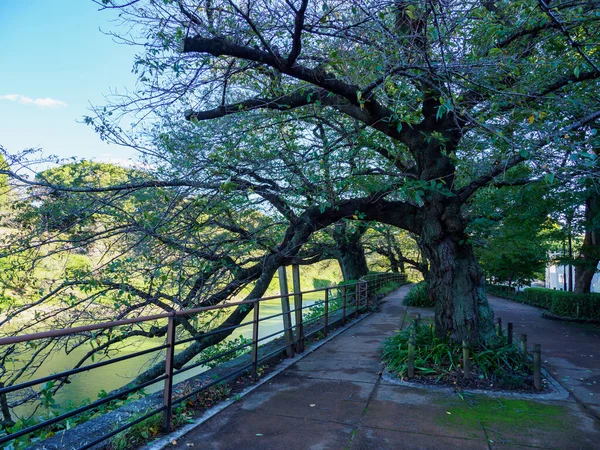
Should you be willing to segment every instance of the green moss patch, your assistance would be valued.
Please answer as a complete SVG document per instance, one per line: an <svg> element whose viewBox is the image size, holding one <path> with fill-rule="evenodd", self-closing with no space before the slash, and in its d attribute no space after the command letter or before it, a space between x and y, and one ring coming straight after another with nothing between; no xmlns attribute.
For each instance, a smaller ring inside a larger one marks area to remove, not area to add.
<svg viewBox="0 0 600 450"><path fill-rule="evenodd" d="M565 420L569 413L566 407L560 405L548 404L527 400L488 398L477 396L467 396L464 401L445 404L445 411L443 415L438 417L436 421L439 425L466 428L481 427L502 428L516 431L523 430L540 429L557 431L569 429L569 424Z"/></svg>

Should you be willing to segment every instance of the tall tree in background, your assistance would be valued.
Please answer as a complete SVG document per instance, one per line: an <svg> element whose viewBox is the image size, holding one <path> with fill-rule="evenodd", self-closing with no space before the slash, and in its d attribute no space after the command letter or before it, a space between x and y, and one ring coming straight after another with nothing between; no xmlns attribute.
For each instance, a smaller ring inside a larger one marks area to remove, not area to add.
<svg viewBox="0 0 600 450"><path fill-rule="evenodd" d="M578 293L590 293L591 289L592 280L594 276L598 271L597 267L600 262L600 194L597 186L590 186L587 191L585 203L584 239L575 263L575 274L574 291Z"/></svg>

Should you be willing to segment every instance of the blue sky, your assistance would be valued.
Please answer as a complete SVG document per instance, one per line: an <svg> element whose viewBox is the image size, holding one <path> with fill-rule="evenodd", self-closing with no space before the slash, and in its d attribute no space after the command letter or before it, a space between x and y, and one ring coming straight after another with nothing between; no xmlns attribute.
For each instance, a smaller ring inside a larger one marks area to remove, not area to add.
<svg viewBox="0 0 600 450"><path fill-rule="evenodd" d="M90 0L0 0L0 139L0 144L10 153L16 153L26 148L39 147L47 154L117 162L135 158L135 152L102 142L90 127L78 122L89 112L90 104L101 105L105 103L104 97L112 89L135 88L135 77L131 72L134 55L137 49L117 43L100 31L116 30L116 11L98 11L98 6Z"/></svg>

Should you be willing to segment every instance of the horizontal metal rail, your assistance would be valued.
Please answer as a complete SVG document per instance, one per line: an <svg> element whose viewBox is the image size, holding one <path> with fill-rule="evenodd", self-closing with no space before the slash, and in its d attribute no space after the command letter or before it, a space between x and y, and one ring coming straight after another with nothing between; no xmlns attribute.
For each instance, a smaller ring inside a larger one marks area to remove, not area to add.
<svg viewBox="0 0 600 450"><path fill-rule="evenodd" d="M6 387L0 388L0 396L54 380L65 379L74 375L148 354L165 350L166 371L161 376L107 396L87 405L77 408L21 430L0 437L0 445L62 422L67 419L126 397L156 383L164 382L163 395L163 405L83 445L80 449L90 448L159 413L163 414L163 428L167 431L169 427L172 407L213 386L248 372L256 379L258 363L280 355L293 356L294 351L303 352L304 325L312 323L308 336L313 335L321 330L326 334L330 318L344 322L352 315L356 316L369 305L369 293L391 281L401 279L396 275L384 275L371 276L367 279L336 286L305 291L299 290L299 278L294 280L294 286L299 292L287 293L287 282L280 295L157 314L65 329L53 330L23 335L0 338L0 347L37 340L57 338L108 329L120 326L163 320L167 320L166 344L65 371ZM194 315L217 310L240 307L248 305L255 309L253 320L201 333L195 336L177 340L175 334L177 317ZM176 346L204 339L252 325L252 340L178 369L174 368ZM217 378L178 398L173 391L173 377L210 363L221 358L230 357L247 348L251 354L251 361ZM260 302L282 299L282 312L259 318ZM259 338L259 323L282 317L283 327L274 332ZM259 355L258 346L280 335L284 345L271 350ZM320 299L309 305L303 305L302 296L323 291L325 299ZM325 311L314 318L304 318L306 311L322 307ZM314 323L323 319L323 326L319 329ZM295 315L296 323L289 322L291 313ZM289 300L294 299L294 307L290 309ZM336 289L338 296L331 295ZM299 276L297 269L292 274Z"/></svg>
<svg viewBox="0 0 600 450"><path fill-rule="evenodd" d="M39 384L70 376L97 368L120 362L126 360L131 359L161 350L166 349L168 345L162 345L153 348L126 355L112 359L65 371L50 375L45 377L32 380L0 389L0 395L33 386Z"/></svg>

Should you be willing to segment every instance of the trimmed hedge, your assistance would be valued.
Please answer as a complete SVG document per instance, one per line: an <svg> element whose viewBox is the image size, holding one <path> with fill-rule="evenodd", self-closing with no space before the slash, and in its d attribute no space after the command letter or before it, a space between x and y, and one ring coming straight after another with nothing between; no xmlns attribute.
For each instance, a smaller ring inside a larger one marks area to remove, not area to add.
<svg viewBox="0 0 600 450"><path fill-rule="evenodd" d="M427 285L425 281L421 281L411 288L411 289L406 295L403 303L408 306L421 307L434 307L435 305L433 300L429 296L427 288Z"/></svg>
<svg viewBox="0 0 600 450"><path fill-rule="evenodd" d="M600 294L595 293L589 294L580 294L564 291L542 288L528 288L521 292L517 292L507 286L488 286L486 291L490 294L549 310L554 315L570 318L587 319L600 319Z"/></svg>

